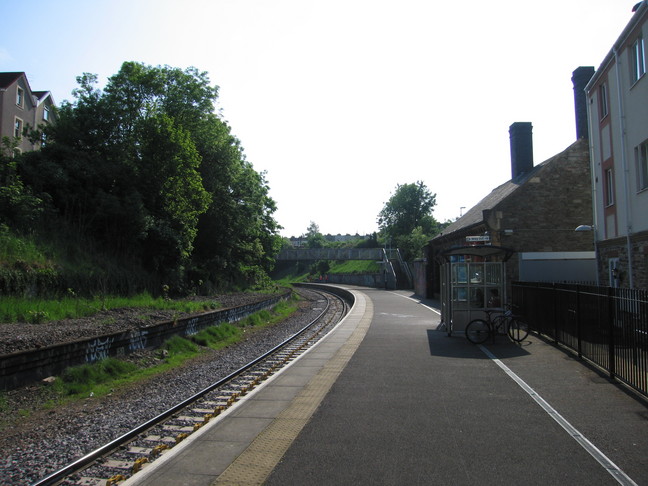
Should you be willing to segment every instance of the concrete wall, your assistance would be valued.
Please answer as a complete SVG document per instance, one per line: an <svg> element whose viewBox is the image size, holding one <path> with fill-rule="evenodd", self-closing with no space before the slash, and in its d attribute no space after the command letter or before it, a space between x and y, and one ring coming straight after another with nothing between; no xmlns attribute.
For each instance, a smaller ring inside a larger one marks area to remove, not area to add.
<svg viewBox="0 0 648 486"><path fill-rule="evenodd" d="M412 271L414 282L414 290L415 294L421 297L425 298L427 293L427 277L426 272L427 262L424 260L415 260L412 265L413 269Z"/></svg>
<svg viewBox="0 0 648 486"><path fill-rule="evenodd" d="M369 248L341 249L323 248L321 249L298 249L282 250L277 257L277 261L284 261L288 260L303 261L311 260L315 261L320 260L370 260L381 261L383 258L383 248Z"/></svg>
<svg viewBox="0 0 648 486"><path fill-rule="evenodd" d="M126 355L141 349L153 349L158 347L174 335L191 336L205 328L225 322L235 322L261 310L271 308L281 300L289 297L290 291L279 296L275 296L261 302L244 306L214 311L175 321L167 321L151 326L119 333L94 337L66 344L50 346L23 353L16 353L0 357L0 390L12 389L51 376L58 375L68 367L91 363L110 357L117 357Z"/></svg>

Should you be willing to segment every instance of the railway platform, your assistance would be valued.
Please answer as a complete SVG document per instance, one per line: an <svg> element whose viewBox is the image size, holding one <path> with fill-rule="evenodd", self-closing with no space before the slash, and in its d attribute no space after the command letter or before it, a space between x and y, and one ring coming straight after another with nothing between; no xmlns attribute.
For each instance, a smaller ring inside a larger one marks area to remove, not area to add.
<svg viewBox="0 0 648 486"><path fill-rule="evenodd" d="M224 413L123 484L130 485L355 485L459 485L648 484L648 403L564 351L532 335L519 346L502 336L476 347L459 334L450 337L438 330L439 316L434 303L417 299L411 292L352 287L357 303L347 317L321 342Z"/></svg>

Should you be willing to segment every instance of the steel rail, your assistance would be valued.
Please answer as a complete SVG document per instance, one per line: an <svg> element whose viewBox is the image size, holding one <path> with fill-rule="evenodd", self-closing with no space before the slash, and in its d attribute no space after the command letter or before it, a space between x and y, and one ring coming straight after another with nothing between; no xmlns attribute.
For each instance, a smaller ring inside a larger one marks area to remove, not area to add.
<svg viewBox="0 0 648 486"><path fill-rule="evenodd" d="M91 452L40 480L32 484L32 486L48 486L55 485L71 475L81 471L104 456L155 426L159 424L209 393L231 381L296 339L323 318L331 306L331 302L328 296L322 290L310 290L322 295L326 300L326 305L324 309L318 316L296 333L265 353L218 381L155 417L99 448ZM343 302L343 308L346 309L346 304L342 298L335 296Z"/></svg>

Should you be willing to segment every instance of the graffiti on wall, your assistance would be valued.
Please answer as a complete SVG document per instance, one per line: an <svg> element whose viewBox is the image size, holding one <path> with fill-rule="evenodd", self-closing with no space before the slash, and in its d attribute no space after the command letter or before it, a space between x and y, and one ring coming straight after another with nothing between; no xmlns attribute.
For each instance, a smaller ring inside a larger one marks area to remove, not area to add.
<svg viewBox="0 0 648 486"><path fill-rule="evenodd" d="M91 341L89 341L86 350L86 362L90 363L104 359L109 356L110 349L114 340L114 337L109 337L105 338L97 338Z"/></svg>
<svg viewBox="0 0 648 486"><path fill-rule="evenodd" d="M145 330L133 330L130 332L129 343L129 351L132 352L138 350L145 349L147 344L147 337L148 331L144 329Z"/></svg>
<svg viewBox="0 0 648 486"><path fill-rule="evenodd" d="M189 336L197 334L198 330L198 326L197 326L199 319L197 318L191 318L187 323L186 329L185 331L185 335Z"/></svg>

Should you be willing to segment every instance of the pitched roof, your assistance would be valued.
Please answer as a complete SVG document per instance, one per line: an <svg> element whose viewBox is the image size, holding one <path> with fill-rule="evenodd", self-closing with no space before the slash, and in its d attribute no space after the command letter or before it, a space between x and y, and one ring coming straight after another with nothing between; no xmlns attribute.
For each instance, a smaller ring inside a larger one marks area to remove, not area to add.
<svg viewBox="0 0 648 486"><path fill-rule="evenodd" d="M0 89L5 89L12 85L19 77L26 74L23 72L0 72Z"/></svg>
<svg viewBox="0 0 648 486"><path fill-rule="evenodd" d="M544 168L555 160L559 159L562 155L574 148L577 144L584 143L582 139L571 145L562 152L539 164L534 166L532 170L499 186L468 211L460 218L448 226L438 235L434 237L431 241L445 237L455 232L484 223L483 211L495 208L501 202L507 198Z"/></svg>
<svg viewBox="0 0 648 486"><path fill-rule="evenodd" d="M46 100L49 96L51 103L51 104L55 105L55 103L50 91L33 91L32 93L37 99L39 104Z"/></svg>

